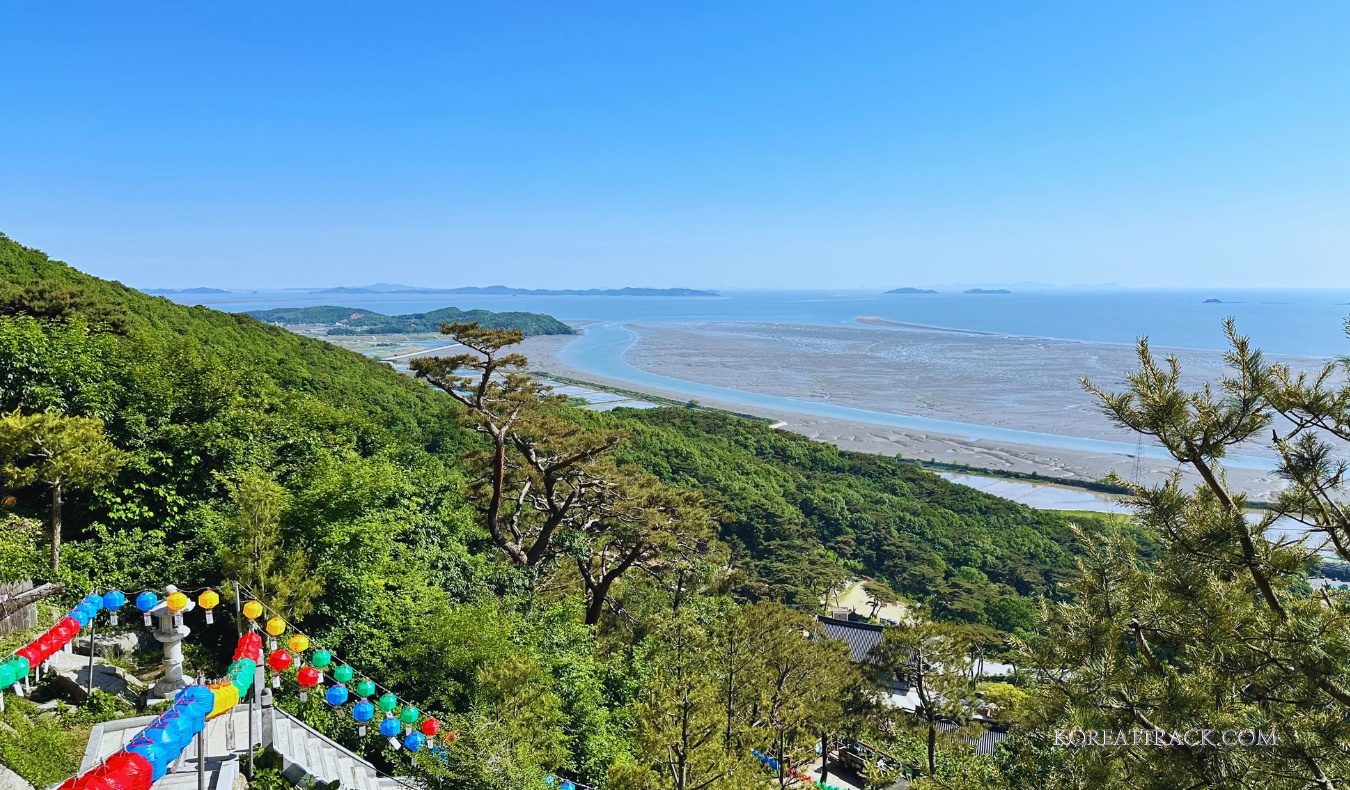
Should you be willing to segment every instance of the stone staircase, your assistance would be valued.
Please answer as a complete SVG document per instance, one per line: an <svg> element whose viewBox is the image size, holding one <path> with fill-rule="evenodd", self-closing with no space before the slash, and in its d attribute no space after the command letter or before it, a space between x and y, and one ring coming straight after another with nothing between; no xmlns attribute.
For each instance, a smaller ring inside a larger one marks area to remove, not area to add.
<svg viewBox="0 0 1350 790"><path fill-rule="evenodd" d="M273 714L270 724L271 748L281 756L284 777L297 787L306 787L316 783L330 784L336 781L343 790L416 790L416 786L406 779L402 780L381 776L371 764L297 719L275 708L267 708Z"/></svg>
<svg viewBox="0 0 1350 790"><path fill-rule="evenodd" d="M306 788L319 784L332 785L347 790L420 790L412 781L381 776L370 763L283 711L268 705L254 711L254 740L281 755L283 776L296 787ZM204 778L206 790L236 790L244 784L243 769L248 755L249 707L242 705L208 723L204 732L205 748ZM146 716L103 723L92 728L80 771L89 770L123 747L155 717ZM198 790L198 764L195 740L154 786L154 790Z"/></svg>

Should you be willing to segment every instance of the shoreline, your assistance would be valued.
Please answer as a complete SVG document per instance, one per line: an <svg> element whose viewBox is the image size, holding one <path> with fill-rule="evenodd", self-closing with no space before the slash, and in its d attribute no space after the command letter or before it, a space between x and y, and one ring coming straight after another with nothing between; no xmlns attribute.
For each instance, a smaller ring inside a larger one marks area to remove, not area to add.
<svg viewBox="0 0 1350 790"><path fill-rule="evenodd" d="M868 333L851 344L864 349L876 344L878 334L926 347L932 343L956 343L985 357L979 367L1005 375L1010 381L979 386L919 374L904 394L915 403L905 411L972 422L980 420L981 399L1010 397L1010 406L996 409L1000 417L1046 421L1061 431L1087 428L1079 434L1133 443L1135 437L1114 434L1077 385L1078 370L1067 371L1068 386L1042 388L1016 371L1002 371L988 358L991 338L915 329L900 333L881 327L834 327L744 324L667 325L632 322L638 339L624 351L624 359L636 368L684 381L719 384L750 392L785 390L795 397L865 407L866 389L881 386L888 406L900 405L896 388L858 359L836 354L835 346L812 347L812 337ZM846 450L903 457L909 460L983 470L991 477L1017 478L1035 476L1083 490L1114 472L1129 480L1156 486L1177 471L1189 482L1194 475L1168 459L1140 458L1116 452L1059 449L805 414L784 409L727 402L711 396L698 398L698 405L783 425L782 428ZM585 335L529 337L520 348L531 360L530 370L604 389L659 398L671 405L687 405L691 395L574 367L559 359L561 350ZM1282 484L1269 470L1230 467L1229 477L1254 500L1271 500ZM1014 352L1058 343L998 337L995 344L1014 344ZM1067 342L1062 346L1086 353L1103 349ZM813 367L802 360L823 353L832 354ZM1100 379L1103 368L1130 369L1124 364L1099 367L1092 375ZM1133 354L1128 347L1114 346L1116 353ZM590 322L572 322L583 331Z"/></svg>

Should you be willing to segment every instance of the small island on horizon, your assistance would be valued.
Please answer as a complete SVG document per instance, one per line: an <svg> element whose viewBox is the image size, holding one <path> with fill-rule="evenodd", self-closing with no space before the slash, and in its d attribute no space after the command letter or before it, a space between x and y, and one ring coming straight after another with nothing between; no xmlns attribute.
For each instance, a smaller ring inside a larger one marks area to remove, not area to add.
<svg viewBox="0 0 1350 790"><path fill-rule="evenodd" d="M919 295L938 294L936 290L911 287L902 287L884 292L887 294L912 295Z"/></svg>
<svg viewBox="0 0 1350 790"><path fill-rule="evenodd" d="M1224 302L1217 298L1211 298L1204 300L1203 304L1223 304Z"/></svg>
<svg viewBox="0 0 1350 790"><path fill-rule="evenodd" d="M614 289L530 289L509 287L500 285L480 287L434 288L406 287L385 288L377 286L366 287L338 287L314 290L310 293L344 293L349 294L372 293L407 294L486 295L557 296L652 296L675 297L717 297L722 295L717 291L682 288L651 288L629 287Z"/></svg>
<svg viewBox="0 0 1350 790"><path fill-rule="evenodd" d="M993 289L974 288L963 291L965 294L988 295L1003 295L1012 294L1012 291L1005 289Z"/></svg>

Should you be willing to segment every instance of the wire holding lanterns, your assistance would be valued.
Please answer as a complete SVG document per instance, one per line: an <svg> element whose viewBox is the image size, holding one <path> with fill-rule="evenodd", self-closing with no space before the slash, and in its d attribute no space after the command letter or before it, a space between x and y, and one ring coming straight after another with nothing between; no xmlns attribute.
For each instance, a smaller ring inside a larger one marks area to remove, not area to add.
<svg viewBox="0 0 1350 790"><path fill-rule="evenodd" d="M331 681L321 692L323 700L331 708L343 708L350 705L350 713L357 726L358 735L364 737L370 725L378 718L378 733L389 740L391 747L412 752L437 749L436 738L440 736L442 748L453 744L459 735L453 731L442 733L441 723L363 673L358 681L355 668L337 658L331 651L316 643L279 613L254 598L242 605L241 613L249 622L250 633L265 632L268 637L267 667L272 671L271 687L280 690L283 676L293 670L301 702L308 701L310 692ZM246 586L239 585L240 595L252 595ZM289 633L284 648L279 640Z"/></svg>

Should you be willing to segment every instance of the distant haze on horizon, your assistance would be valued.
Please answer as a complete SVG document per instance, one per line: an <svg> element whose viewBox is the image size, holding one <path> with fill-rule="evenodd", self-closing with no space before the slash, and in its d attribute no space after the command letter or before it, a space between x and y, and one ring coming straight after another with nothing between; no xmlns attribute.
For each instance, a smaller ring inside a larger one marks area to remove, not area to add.
<svg viewBox="0 0 1350 790"><path fill-rule="evenodd" d="M1117 283L1124 287L1350 288L1350 3L900 4L896 3L476 4L53 4L22 1L1 5L0 232L94 274L142 287L280 288L358 286L379 280L428 287L886 289L935 283Z"/></svg>

